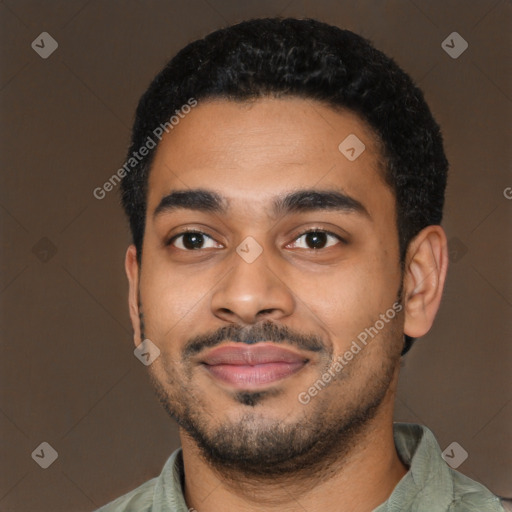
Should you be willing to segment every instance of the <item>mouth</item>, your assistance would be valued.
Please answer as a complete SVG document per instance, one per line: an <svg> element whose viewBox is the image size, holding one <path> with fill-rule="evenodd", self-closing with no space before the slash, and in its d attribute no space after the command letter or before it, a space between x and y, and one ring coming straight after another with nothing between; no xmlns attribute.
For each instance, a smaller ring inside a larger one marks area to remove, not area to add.
<svg viewBox="0 0 512 512"><path fill-rule="evenodd" d="M231 345L219 347L211 351L202 359L201 364L213 378L238 389L257 389L282 380L298 372L309 362L308 358L291 350L286 349L267 342L263 342L252 345Z"/></svg>

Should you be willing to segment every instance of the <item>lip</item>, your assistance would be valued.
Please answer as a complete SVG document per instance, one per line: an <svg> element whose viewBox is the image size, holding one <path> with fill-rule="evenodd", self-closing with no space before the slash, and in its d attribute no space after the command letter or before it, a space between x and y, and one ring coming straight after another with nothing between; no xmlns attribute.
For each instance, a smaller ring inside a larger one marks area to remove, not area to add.
<svg viewBox="0 0 512 512"><path fill-rule="evenodd" d="M212 377L237 388L250 389L272 384L298 372L308 363L309 358L290 350L265 342L252 345L229 345L216 348L207 353L201 360L202 365Z"/></svg>

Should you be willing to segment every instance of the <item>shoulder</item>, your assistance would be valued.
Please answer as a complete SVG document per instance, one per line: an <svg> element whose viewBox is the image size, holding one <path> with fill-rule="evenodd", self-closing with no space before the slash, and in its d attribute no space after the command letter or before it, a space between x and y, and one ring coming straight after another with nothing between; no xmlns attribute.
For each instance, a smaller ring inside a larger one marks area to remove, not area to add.
<svg viewBox="0 0 512 512"><path fill-rule="evenodd" d="M181 486L181 481L183 477L183 462L181 452L181 447L173 452L166 462L159 476L147 481L138 487L124 495L108 503L95 511L96 512L160 512L166 510L180 511L187 510L183 496L183 490Z"/></svg>
<svg viewBox="0 0 512 512"><path fill-rule="evenodd" d="M98 509L96 512L129 512L133 511L142 512L147 512L151 511L153 501L154 491L157 480L157 478L153 478L133 490Z"/></svg>
<svg viewBox="0 0 512 512"><path fill-rule="evenodd" d="M485 511L492 512L505 512L499 497L495 495L483 485L454 470L450 469L453 483L453 494L454 498L451 506L448 512L481 512Z"/></svg>
<svg viewBox="0 0 512 512"><path fill-rule="evenodd" d="M500 499L484 486L452 468L445 460L433 432L425 426L416 424L394 423L394 435L397 451L403 462L409 466L409 470L390 497L388 508L382 510L395 510L390 505L400 502L402 510L425 510L451 512L504 512L504 508L500 503Z"/></svg>

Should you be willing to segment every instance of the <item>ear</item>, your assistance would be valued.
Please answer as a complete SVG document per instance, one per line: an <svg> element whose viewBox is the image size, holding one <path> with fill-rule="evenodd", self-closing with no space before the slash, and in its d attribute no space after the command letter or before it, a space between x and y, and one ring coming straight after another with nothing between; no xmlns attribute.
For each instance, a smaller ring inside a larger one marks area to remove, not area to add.
<svg viewBox="0 0 512 512"><path fill-rule="evenodd" d="M404 275L404 298L405 316L404 333L414 338L423 336L430 330L439 307L444 286L448 265L448 249L446 236L444 230L439 225L431 225L423 229L410 243L407 251Z"/></svg>
<svg viewBox="0 0 512 512"><path fill-rule="evenodd" d="M132 243L127 250L125 260L125 269L129 284L128 302L131 321L134 332L134 342L136 346L141 342L141 335L139 309L139 266L137 260L137 253L136 248Z"/></svg>

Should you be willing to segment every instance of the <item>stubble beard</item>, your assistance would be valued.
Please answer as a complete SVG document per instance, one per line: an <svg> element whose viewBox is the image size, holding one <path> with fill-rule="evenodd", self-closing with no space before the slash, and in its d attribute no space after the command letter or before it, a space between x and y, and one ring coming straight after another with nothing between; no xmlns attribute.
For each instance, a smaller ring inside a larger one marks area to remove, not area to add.
<svg viewBox="0 0 512 512"><path fill-rule="evenodd" d="M351 372L330 384L331 390L322 390L307 406L297 405L302 408L294 418L268 419L261 411L264 407L266 399L272 399L265 393L246 392L234 394L233 398L245 409L236 421L217 424L208 405L188 379L175 375L170 367L163 369L164 378L156 376L158 372L150 368L150 378L157 397L167 412L196 444L204 460L225 479L276 482L292 477L295 482L303 480L311 482L313 475L320 480L333 473L333 467L343 465L355 448L361 445L388 392L400 361L400 345L397 321L380 333L386 338L376 342L383 346L381 357L367 374L355 395L341 400L343 407L339 407L332 392L334 387L344 392L343 380L348 382L355 372ZM360 354L358 364L354 364L351 370L365 367L365 354Z"/></svg>

